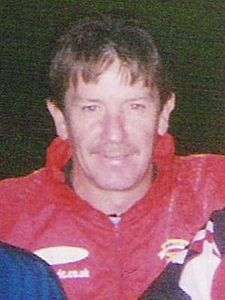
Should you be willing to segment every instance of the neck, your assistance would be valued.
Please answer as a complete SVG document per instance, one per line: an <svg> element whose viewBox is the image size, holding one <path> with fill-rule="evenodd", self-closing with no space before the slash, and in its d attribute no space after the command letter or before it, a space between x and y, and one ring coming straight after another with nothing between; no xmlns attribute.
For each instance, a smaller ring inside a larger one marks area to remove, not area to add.
<svg viewBox="0 0 225 300"><path fill-rule="evenodd" d="M151 185L152 179L152 172L148 172L144 177L142 181L134 187L126 190L118 191L107 190L100 188L94 184L84 176L78 176L77 172L72 172L72 185L77 195L89 203L91 206L107 215L114 215L112 214L121 215L127 211L135 204L141 199L143 198L148 191Z"/></svg>

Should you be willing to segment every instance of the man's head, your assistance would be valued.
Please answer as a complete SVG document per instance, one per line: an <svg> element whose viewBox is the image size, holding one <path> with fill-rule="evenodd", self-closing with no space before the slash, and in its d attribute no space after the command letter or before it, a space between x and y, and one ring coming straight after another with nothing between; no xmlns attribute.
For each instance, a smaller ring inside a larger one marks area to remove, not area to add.
<svg viewBox="0 0 225 300"><path fill-rule="evenodd" d="M149 33L142 29L134 26L118 23L98 21L81 23L75 26L61 39L59 48L51 66L50 75L54 101L48 103L48 107L54 119L58 135L65 139L69 138L73 147L74 172L76 181L81 185L85 182L85 186L94 187L99 190L126 191L149 185L151 181L152 165L152 155L156 134L163 135L167 130L169 117L174 105L174 97L168 87L158 51Z"/></svg>
<svg viewBox="0 0 225 300"><path fill-rule="evenodd" d="M130 72L131 78L130 85L141 79L145 86L150 86L155 85L160 93L160 98L162 106L168 99L171 92L158 50L149 32L142 28L135 25L130 22L115 21L110 19L100 21L87 20L79 22L69 30L67 34L63 35L59 41L57 51L50 68L50 84L52 88L52 98L61 109L65 104L65 94L69 86L69 82L72 78L74 85L80 75L85 82L96 81L101 74L105 70L117 59L123 64L127 66Z"/></svg>

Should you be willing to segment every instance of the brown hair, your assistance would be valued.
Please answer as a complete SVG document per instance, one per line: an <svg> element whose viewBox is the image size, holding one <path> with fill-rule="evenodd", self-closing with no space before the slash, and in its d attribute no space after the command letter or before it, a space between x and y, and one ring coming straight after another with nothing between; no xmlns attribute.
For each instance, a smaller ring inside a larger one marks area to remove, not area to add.
<svg viewBox="0 0 225 300"><path fill-rule="evenodd" d="M50 67L50 85L52 93L52 98L60 108L64 109L64 97L69 84L69 80L72 79L75 85L79 74L85 82L91 81L97 81L99 75L105 70L117 59L121 62L121 66L125 66L129 69L131 77L131 85L139 79L143 80L146 87L155 84L160 94L162 104L166 101L171 93L171 90L169 86L158 50L149 32L135 24L129 22L115 21L113 19L99 20L91 20L89 19L80 21L75 25L64 35L60 38L57 50Z"/></svg>

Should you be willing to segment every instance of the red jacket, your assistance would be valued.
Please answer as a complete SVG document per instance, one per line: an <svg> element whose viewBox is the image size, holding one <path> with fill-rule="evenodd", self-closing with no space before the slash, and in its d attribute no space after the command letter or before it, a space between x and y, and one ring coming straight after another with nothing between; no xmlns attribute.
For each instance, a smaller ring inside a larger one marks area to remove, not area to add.
<svg viewBox="0 0 225 300"><path fill-rule="evenodd" d="M48 151L46 167L23 178L3 180L0 184L0 240L31 250L52 264L62 281L70 299L74 300L85 299L124 300L137 299L152 281L161 272L165 265L158 255L161 249L161 245L168 239L177 238L184 240L190 240L201 225L205 223L212 211L223 207L225 202L225 187L221 183L225 177L225 160L224 156L208 155L198 155L183 157L179 157L174 154L173 138L167 135L159 141L154 157L157 168L157 175L148 194L119 219L115 218L112 223L109 217L91 207L88 203L77 196L66 182L63 170L70 158L70 150L67 144L58 138L53 142Z"/></svg>

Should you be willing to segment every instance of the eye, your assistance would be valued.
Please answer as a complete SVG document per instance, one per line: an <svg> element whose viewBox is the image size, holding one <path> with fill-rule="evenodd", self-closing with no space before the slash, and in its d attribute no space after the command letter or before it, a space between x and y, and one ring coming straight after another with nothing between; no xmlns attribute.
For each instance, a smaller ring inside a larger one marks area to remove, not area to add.
<svg viewBox="0 0 225 300"><path fill-rule="evenodd" d="M131 109L134 110L143 110L147 107L143 104L137 103L132 103L130 106Z"/></svg>
<svg viewBox="0 0 225 300"><path fill-rule="evenodd" d="M86 105L82 106L82 111L93 112L100 108L98 105Z"/></svg>

